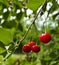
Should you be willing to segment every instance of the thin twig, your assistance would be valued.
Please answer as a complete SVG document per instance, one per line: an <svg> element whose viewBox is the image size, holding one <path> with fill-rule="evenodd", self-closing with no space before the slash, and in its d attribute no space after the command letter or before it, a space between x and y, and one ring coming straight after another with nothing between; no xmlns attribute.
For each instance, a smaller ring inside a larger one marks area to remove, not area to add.
<svg viewBox="0 0 59 65"><path fill-rule="evenodd" d="M17 48L13 49L15 50L8 54L7 55L3 60L4 62L8 57L9 59L10 55L12 55L18 47L20 44L26 37L31 28L33 24L37 18L39 14L43 9L44 5L46 4L47 0L45 0L41 8L37 14L29 27L27 31L21 40L19 41L18 45L14 46Z"/></svg>
<svg viewBox="0 0 59 65"><path fill-rule="evenodd" d="M38 13L37 14L29 27L27 31L23 37L19 42L19 44L25 39L32 26L35 21L37 18L39 14L43 9L44 5L46 4L47 0L45 0L45 1L42 6Z"/></svg>

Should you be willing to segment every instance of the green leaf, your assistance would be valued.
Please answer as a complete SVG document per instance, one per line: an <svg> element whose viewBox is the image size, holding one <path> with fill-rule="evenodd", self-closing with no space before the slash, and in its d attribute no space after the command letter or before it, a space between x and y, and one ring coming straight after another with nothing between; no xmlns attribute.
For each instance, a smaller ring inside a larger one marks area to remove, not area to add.
<svg viewBox="0 0 59 65"><path fill-rule="evenodd" d="M57 42L54 47L55 49L59 49L59 44Z"/></svg>
<svg viewBox="0 0 59 65"><path fill-rule="evenodd" d="M6 51L3 47L0 47L0 54Z"/></svg>
<svg viewBox="0 0 59 65"><path fill-rule="evenodd" d="M5 51L1 53L0 56L2 56L4 59L5 55L6 57L7 51Z"/></svg>
<svg viewBox="0 0 59 65"><path fill-rule="evenodd" d="M5 48L3 43L1 41L0 43L0 54L4 53L6 50L6 48Z"/></svg>
<svg viewBox="0 0 59 65"><path fill-rule="evenodd" d="M15 20L11 20L13 21L3 21L5 22L1 25L5 28L16 28L17 26L17 24Z"/></svg>
<svg viewBox="0 0 59 65"><path fill-rule="evenodd" d="M0 0L0 2L3 2L3 0Z"/></svg>
<svg viewBox="0 0 59 65"><path fill-rule="evenodd" d="M51 60L51 57L50 56L46 56L45 59L47 61Z"/></svg>
<svg viewBox="0 0 59 65"><path fill-rule="evenodd" d="M0 28L0 40L3 44L7 45L5 44L8 44L13 41L13 33L10 29Z"/></svg>
<svg viewBox="0 0 59 65"><path fill-rule="evenodd" d="M0 55L0 61L4 58L2 57L4 56Z"/></svg>
<svg viewBox="0 0 59 65"><path fill-rule="evenodd" d="M27 3L28 8L33 9L31 10L35 11L43 4L44 0L29 0L28 5Z"/></svg>

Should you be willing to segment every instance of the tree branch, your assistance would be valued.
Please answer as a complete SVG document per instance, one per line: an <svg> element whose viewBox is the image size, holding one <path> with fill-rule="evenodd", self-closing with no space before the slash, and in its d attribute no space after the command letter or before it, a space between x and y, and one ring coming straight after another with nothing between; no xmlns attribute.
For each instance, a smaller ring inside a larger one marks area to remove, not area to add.
<svg viewBox="0 0 59 65"><path fill-rule="evenodd" d="M45 0L41 8L37 14L29 27L27 31L21 40L20 40L18 45L25 39L32 26L37 18L39 14L43 9L45 5L47 2L47 0Z"/></svg>
<svg viewBox="0 0 59 65"><path fill-rule="evenodd" d="M12 53L7 54L7 56L2 60L5 61L8 57L9 59L10 55L12 55L18 47L20 44L26 37L32 26L37 18L39 14L43 9L45 5L47 2L47 0L45 0L41 8L37 14L36 15L34 19L29 27L27 31L23 37L15 47L14 51L10 52Z"/></svg>

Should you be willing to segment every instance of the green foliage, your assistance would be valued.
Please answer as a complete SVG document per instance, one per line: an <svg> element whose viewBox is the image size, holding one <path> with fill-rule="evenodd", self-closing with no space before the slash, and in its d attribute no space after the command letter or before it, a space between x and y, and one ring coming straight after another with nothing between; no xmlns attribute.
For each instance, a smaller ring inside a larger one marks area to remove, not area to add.
<svg viewBox="0 0 59 65"><path fill-rule="evenodd" d="M13 41L13 32L8 29L2 28L0 28L0 41L4 44L6 45Z"/></svg>
<svg viewBox="0 0 59 65"><path fill-rule="evenodd" d="M55 0L46 0L45 4L44 3L44 2L45 0L0 0L0 65L45 65L43 64L48 65L59 65L59 5L57 1ZM40 52L36 54L31 52L31 53L28 54L28 56L27 58L27 54L22 51L22 48L23 44L26 44L30 42L31 41L33 41L37 43L41 48ZM39 37L39 36L41 33L45 32L45 31L50 33L52 37L52 39L48 44L44 44L40 42ZM44 4L44 5L41 11L36 19L35 23L33 23L31 28L28 32L26 36L25 34L26 32L28 29L28 28L31 24L37 13L37 11L43 4ZM48 11L47 9L47 5L48 3L52 4L51 8ZM29 11L27 12L28 9L32 10L33 11L32 15ZM20 40L22 41L19 46L16 45L18 45ZM9 58L8 54L10 53L12 54ZM23 2L25 2L25 5L23 5ZM4 58L7 61L3 61ZM45 14L47 11L48 15ZM27 17L27 13L29 14ZM25 39L24 36L24 34L25 35ZM20 64L17 64L18 63Z"/></svg>
<svg viewBox="0 0 59 65"><path fill-rule="evenodd" d="M29 8L33 10L35 12L38 8L39 7L43 4L44 0L29 0L28 2L28 6L27 4L28 8Z"/></svg>
<svg viewBox="0 0 59 65"><path fill-rule="evenodd" d="M6 50L3 43L0 42L0 54L4 53Z"/></svg>
<svg viewBox="0 0 59 65"><path fill-rule="evenodd" d="M54 6L53 5L50 11L50 13L51 13L59 8L59 4L56 4L58 3L54 0L52 2Z"/></svg>

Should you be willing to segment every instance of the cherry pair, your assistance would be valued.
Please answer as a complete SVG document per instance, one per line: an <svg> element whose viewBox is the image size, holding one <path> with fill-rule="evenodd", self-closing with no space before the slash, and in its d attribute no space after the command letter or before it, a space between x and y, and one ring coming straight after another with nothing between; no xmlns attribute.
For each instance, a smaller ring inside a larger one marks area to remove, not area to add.
<svg viewBox="0 0 59 65"><path fill-rule="evenodd" d="M28 43L30 44L25 44L22 48L23 51L27 53L32 52L30 51L37 53L40 51L40 46L36 45L36 43L32 41L30 42Z"/></svg>

